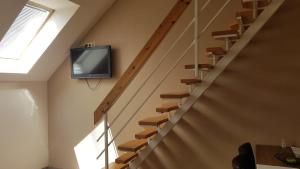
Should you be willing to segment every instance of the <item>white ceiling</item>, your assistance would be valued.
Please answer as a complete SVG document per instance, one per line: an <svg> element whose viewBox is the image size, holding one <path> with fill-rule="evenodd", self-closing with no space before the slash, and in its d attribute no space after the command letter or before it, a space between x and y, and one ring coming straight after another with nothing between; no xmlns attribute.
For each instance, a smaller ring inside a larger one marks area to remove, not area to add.
<svg viewBox="0 0 300 169"><path fill-rule="evenodd" d="M0 74L0 81L47 81L59 66L69 55L69 50L73 44L78 44L85 35L92 27L103 15L111 6L116 0L71 0L71 1L80 5L80 7L75 14L59 34L43 55L33 67L28 74ZM2 38L5 33L27 1L28 0L1 0L0 9L0 20L1 24L0 29L0 37Z"/></svg>

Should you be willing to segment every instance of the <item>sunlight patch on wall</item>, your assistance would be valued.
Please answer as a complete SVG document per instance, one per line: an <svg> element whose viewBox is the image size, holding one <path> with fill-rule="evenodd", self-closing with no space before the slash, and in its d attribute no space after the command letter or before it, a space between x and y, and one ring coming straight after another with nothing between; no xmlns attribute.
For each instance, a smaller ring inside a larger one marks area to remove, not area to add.
<svg viewBox="0 0 300 169"><path fill-rule="evenodd" d="M5 98L5 101L4 99L0 101L3 103L2 108L1 106L2 111L12 112L16 112L28 115L28 117L31 117L38 113L39 109L38 105L36 103L35 99L32 95L30 91L27 89L8 89L4 90L0 90L0 94L1 98Z"/></svg>
<svg viewBox="0 0 300 169"><path fill-rule="evenodd" d="M74 147L74 149L79 167L81 169L99 169L104 168L105 164L105 162L104 153L97 161L96 157L101 153L105 146L104 145L104 137L97 143L96 141L98 137L102 134L104 130L104 126L103 122L97 126L93 131L78 144ZM112 163L118 156L116 148L114 143L113 142L109 148L109 162ZM109 142L112 138L112 135L110 129L109 132Z"/></svg>
<svg viewBox="0 0 300 169"><path fill-rule="evenodd" d="M24 100L26 100L30 103L26 105L30 106L29 107L28 110L27 114L28 112L28 115L32 116L37 112L38 112L39 107L37 105L32 95L29 90L25 89L24 88L20 94L23 96Z"/></svg>

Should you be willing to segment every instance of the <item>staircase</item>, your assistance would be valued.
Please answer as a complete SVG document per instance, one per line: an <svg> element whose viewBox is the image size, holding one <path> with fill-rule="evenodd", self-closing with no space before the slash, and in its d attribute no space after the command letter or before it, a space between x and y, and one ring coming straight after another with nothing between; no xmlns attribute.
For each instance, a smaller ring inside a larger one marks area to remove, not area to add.
<svg viewBox="0 0 300 169"><path fill-rule="evenodd" d="M118 150L124 152L124 153L117 158L114 163L109 165L109 168L114 169L138 168L139 166L162 140L167 134L190 108L203 93L225 69L226 67L248 43L282 4L284 0L249 0L240 2L245 10L236 12L234 20L227 30L215 31L211 33L213 39L225 42L225 48L214 46L206 49L205 56L209 58L212 62L208 63L194 63L183 66L183 71L195 71L197 76L194 78L188 78L182 77L179 83L187 85L188 91L178 91L162 93L160 96L161 99L167 99L169 103L160 105L156 108L157 116L143 118L137 123L144 129L134 135L134 139L117 146ZM197 42L199 34L196 34ZM105 143L109 146L108 142ZM101 156L104 151L99 155Z"/></svg>

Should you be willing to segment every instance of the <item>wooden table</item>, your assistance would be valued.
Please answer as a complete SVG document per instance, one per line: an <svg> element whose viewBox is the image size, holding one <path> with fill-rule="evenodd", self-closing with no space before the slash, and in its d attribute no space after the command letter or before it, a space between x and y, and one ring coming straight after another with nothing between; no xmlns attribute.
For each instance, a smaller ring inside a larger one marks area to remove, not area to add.
<svg viewBox="0 0 300 169"><path fill-rule="evenodd" d="M277 159L274 155L278 153L285 152L292 153L292 152L291 148L282 149L280 146L262 145L256 145L256 162L258 165L273 166L281 167L294 168L300 169L300 164L294 165L289 165Z"/></svg>

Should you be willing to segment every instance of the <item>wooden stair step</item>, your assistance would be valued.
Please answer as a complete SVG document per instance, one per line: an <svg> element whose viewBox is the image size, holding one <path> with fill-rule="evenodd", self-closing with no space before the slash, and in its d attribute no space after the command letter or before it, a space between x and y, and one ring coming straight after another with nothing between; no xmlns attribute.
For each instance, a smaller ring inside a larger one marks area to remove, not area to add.
<svg viewBox="0 0 300 169"><path fill-rule="evenodd" d="M230 26L231 29L237 31L239 31L240 25L241 24L237 21L234 21ZM244 29L245 30L246 30L251 26L248 24L242 24L242 25Z"/></svg>
<svg viewBox="0 0 300 169"><path fill-rule="evenodd" d="M187 85L191 85L201 83L201 80L199 79L181 79L181 83L183 83Z"/></svg>
<svg viewBox="0 0 300 169"><path fill-rule="evenodd" d="M226 30L222 31L216 31L212 32L212 35L214 39L219 40L223 40L227 38L231 40L237 40L239 38L239 34L238 31L234 30Z"/></svg>
<svg viewBox="0 0 300 169"><path fill-rule="evenodd" d="M211 54L216 55L226 55L227 53L227 51L221 47L213 47L209 48L206 48L207 55L213 55Z"/></svg>
<svg viewBox="0 0 300 169"><path fill-rule="evenodd" d="M211 64L198 64L198 68L203 70L207 70L212 69L215 67ZM185 65L185 69L195 69L195 64L188 64L190 65Z"/></svg>
<svg viewBox="0 0 300 169"><path fill-rule="evenodd" d="M146 139L158 133L157 129L153 128L148 128L143 131L136 134L135 133L135 138L138 139Z"/></svg>
<svg viewBox="0 0 300 169"><path fill-rule="evenodd" d="M160 95L160 98L167 99L181 99L187 97L191 96L190 95L190 93L188 92L175 92L173 93L165 93Z"/></svg>
<svg viewBox="0 0 300 169"><path fill-rule="evenodd" d="M120 164L112 163L114 164L110 164L109 169L127 169L129 166L129 164Z"/></svg>
<svg viewBox="0 0 300 169"><path fill-rule="evenodd" d="M116 159L115 158L115 163L120 164L126 164L130 161L138 156L137 153L133 152L129 152L125 153L120 156Z"/></svg>
<svg viewBox="0 0 300 169"><path fill-rule="evenodd" d="M145 139L140 139L138 140L133 140L126 143L122 144L118 146L118 150L123 151L131 152L135 152L137 151L148 144L148 141Z"/></svg>
<svg viewBox="0 0 300 169"><path fill-rule="evenodd" d="M238 21L234 21L230 26L231 29L237 31L238 31L240 27L240 23Z"/></svg>
<svg viewBox="0 0 300 169"><path fill-rule="evenodd" d="M159 107L156 108L156 112L165 113L165 112L169 112L175 110L177 110L179 107L177 103L167 103L169 104L164 104Z"/></svg>
<svg viewBox="0 0 300 169"><path fill-rule="evenodd" d="M269 5L271 1L269 0L257 0L257 8L263 8ZM243 2L242 3L242 7L245 8L249 9L253 9L253 1L245 1Z"/></svg>
<svg viewBox="0 0 300 169"><path fill-rule="evenodd" d="M244 25L248 25L254 22L255 20L253 17L253 10L244 10L246 11L241 11L236 13L236 16L237 18L240 17L242 18L242 21ZM261 9L260 8L257 12L258 15L262 13L264 11Z"/></svg>
<svg viewBox="0 0 300 169"><path fill-rule="evenodd" d="M139 120L139 125L155 126L158 126L168 121L169 120L167 115L159 115L161 116L151 117L147 118L140 121Z"/></svg>

